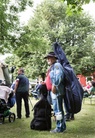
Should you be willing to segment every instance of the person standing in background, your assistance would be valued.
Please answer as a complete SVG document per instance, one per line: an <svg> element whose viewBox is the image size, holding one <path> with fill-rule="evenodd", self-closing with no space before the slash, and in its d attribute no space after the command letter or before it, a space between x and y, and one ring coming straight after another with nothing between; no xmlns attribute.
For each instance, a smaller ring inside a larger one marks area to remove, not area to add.
<svg viewBox="0 0 95 138"><path fill-rule="evenodd" d="M24 69L23 68L19 68L18 71L18 76L16 78L15 87L14 91L15 91L16 98L17 110L17 118L20 119L21 119L22 115L21 114L22 102L22 98L24 100L24 104L26 113L25 117L26 116L27 119L30 115L29 106L28 100L29 92L29 82L28 78L24 75Z"/></svg>
<svg viewBox="0 0 95 138"><path fill-rule="evenodd" d="M57 58L54 52L49 52L47 56L43 58L47 59L47 62L50 67L47 73L45 81L46 85L48 90L52 92L50 93L51 95L53 107L54 113L56 117L56 127L55 129L50 131L50 133L60 133L65 131L66 130L66 126L64 117L63 104L63 99L65 94L64 85L64 73L63 68L61 64L57 62ZM58 118L58 114L60 114L60 118Z"/></svg>

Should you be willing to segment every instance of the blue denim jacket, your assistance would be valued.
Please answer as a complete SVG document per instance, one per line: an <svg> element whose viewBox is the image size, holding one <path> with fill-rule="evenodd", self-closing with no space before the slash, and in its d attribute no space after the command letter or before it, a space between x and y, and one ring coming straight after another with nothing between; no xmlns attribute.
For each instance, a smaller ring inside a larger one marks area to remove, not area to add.
<svg viewBox="0 0 95 138"><path fill-rule="evenodd" d="M51 66L50 73L50 78L53 85L56 86L56 94L57 96L62 95L66 94L65 93L64 88L64 70L61 64L57 62L55 63Z"/></svg>

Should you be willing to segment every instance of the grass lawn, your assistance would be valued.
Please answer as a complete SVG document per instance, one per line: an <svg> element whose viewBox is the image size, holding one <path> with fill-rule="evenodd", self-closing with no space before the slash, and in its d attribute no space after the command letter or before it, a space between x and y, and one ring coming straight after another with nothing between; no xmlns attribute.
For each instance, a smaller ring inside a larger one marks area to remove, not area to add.
<svg viewBox="0 0 95 138"><path fill-rule="evenodd" d="M48 131L35 131L30 129L30 123L33 117L33 114L31 102L30 101L31 117L26 119L25 116L25 112L23 107L22 112L22 119L16 119L15 122L11 123L9 123L7 118L5 119L5 123L0 125L0 138L95 138L95 101L92 102L92 104L90 104L90 100L86 98L84 102L83 101L82 109L79 113L75 114L75 120L73 121L66 122L67 128L66 132L62 133L54 134L52 134ZM56 128L55 127L55 123L52 117L52 129ZM10 110L16 114L16 106L15 106ZM33 105L38 101L35 101L32 97L31 100Z"/></svg>

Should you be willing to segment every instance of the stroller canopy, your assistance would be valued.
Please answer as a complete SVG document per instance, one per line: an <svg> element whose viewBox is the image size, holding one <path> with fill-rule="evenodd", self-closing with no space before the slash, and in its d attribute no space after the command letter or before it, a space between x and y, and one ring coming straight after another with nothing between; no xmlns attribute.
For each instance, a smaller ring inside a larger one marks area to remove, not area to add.
<svg viewBox="0 0 95 138"><path fill-rule="evenodd" d="M0 99L1 99L5 100L6 104L8 102L9 94L11 93L11 89L9 87L5 86L0 86Z"/></svg>

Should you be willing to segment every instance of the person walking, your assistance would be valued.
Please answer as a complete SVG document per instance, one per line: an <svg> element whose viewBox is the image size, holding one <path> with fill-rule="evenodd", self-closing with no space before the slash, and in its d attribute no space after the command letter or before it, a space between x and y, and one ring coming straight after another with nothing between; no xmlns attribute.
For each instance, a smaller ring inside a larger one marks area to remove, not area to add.
<svg viewBox="0 0 95 138"><path fill-rule="evenodd" d="M18 76L16 78L15 87L15 91L14 89L16 97L17 111L17 118L20 119L21 119L22 115L21 114L22 102L22 98L24 101L24 102L26 114L26 116L25 114L26 118L28 118L30 114L29 107L28 99L29 93L29 82L28 78L24 75L24 69L23 68L19 68L18 71Z"/></svg>
<svg viewBox="0 0 95 138"><path fill-rule="evenodd" d="M65 94L64 85L64 72L63 68L61 64L57 62L57 58L54 52L49 52L47 56L44 57L44 59L47 59L47 62L50 67L48 71L47 70L47 75L45 81L47 88L50 92L51 89L51 93L50 93L51 95L53 107L54 113L56 117L56 127L55 129L50 131L50 133L60 133L65 131L66 130L66 126L64 116L63 103L63 99ZM59 116L57 115L60 114Z"/></svg>

